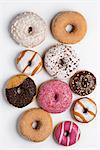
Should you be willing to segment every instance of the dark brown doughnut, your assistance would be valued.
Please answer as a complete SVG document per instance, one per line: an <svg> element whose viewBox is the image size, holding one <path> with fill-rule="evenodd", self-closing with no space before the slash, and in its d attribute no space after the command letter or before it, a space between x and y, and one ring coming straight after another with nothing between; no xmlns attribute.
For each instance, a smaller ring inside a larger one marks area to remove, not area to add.
<svg viewBox="0 0 100 150"><path fill-rule="evenodd" d="M70 78L69 85L72 91L76 94L81 95L79 96L84 96L89 94L93 92L92 91L95 89L96 83L96 78L91 72L87 71L80 71L78 72L77 72Z"/></svg>
<svg viewBox="0 0 100 150"><path fill-rule="evenodd" d="M7 81L5 92L6 90L6 95L8 102L14 106L19 108L24 107L30 103L31 103L33 99L36 94L36 86L33 80L25 75L19 74L21 75L17 75L8 80L8 83Z"/></svg>

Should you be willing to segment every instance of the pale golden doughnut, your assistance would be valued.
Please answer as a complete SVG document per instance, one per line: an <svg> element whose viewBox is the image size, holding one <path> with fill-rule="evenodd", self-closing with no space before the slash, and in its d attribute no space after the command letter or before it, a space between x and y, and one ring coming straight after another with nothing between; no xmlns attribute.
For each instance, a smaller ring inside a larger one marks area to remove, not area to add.
<svg viewBox="0 0 100 150"><path fill-rule="evenodd" d="M85 18L80 13L72 11L65 11L63 12L59 12L53 19L51 23L51 29L52 33L55 38L56 39L62 43L71 44L77 43L78 42L82 40L86 33L87 29L87 24ZM66 29L67 25L72 25L73 28L71 32L67 32Z"/></svg>

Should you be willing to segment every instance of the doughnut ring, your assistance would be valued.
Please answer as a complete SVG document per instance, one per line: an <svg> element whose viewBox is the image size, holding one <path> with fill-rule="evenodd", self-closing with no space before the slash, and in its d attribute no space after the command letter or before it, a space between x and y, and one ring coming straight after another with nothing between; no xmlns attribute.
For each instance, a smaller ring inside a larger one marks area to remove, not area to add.
<svg viewBox="0 0 100 150"><path fill-rule="evenodd" d="M45 23L43 19L39 16L33 12L24 12L20 14L19 14L11 21L10 28L10 33L12 38L19 44L26 47L31 48L38 45L43 41L44 41L44 40L46 36L47 28Z"/></svg>
<svg viewBox="0 0 100 150"><path fill-rule="evenodd" d="M62 122L57 125L54 130L54 138L57 142L58 144L66 146L70 146L74 144L79 140L80 136L80 130L78 126L73 122L69 121L64 121L66 122Z"/></svg>
<svg viewBox="0 0 100 150"><path fill-rule="evenodd" d="M35 98L36 94L36 86L34 81L29 77L23 74L18 74L20 75L16 75L12 77L8 80L6 84L5 91L6 97L9 103L16 107L21 108L26 106L31 103L34 98Z"/></svg>
<svg viewBox="0 0 100 150"><path fill-rule="evenodd" d="M52 120L50 114L43 110L39 108L32 108L34 109L30 109L24 112L21 116L18 123L18 130L21 135L25 138L33 142L39 142L43 141L51 134L53 126L52 124Z"/></svg>
<svg viewBox="0 0 100 150"><path fill-rule="evenodd" d="M44 61L44 65L47 72L53 77L59 79L65 80L67 79L75 73L79 65L79 63L80 59L78 57L76 53L72 47L65 44L58 44L56 45L51 47L45 54Z"/></svg>
<svg viewBox="0 0 100 150"><path fill-rule="evenodd" d="M96 78L91 72L84 70L83 71L79 71L77 72L70 78L69 85L72 91L76 94L81 95L79 96L84 96L89 94L92 93L96 86Z"/></svg>
<svg viewBox="0 0 100 150"><path fill-rule="evenodd" d="M45 82L40 86L39 90L38 95L37 99L38 97L38 100L39 106L48 112L53 113L60 113L64 111L69 108L70 105L72 101L72 93L67 83L64 82L60 80L50 80Z"/></svg>
<svg viewBox="0 0 100 150"><path fill-rule="evenodd" d="M43 64L41 56L36 52L31 50L25 50L21 52L20 52L16 59L16 65L18 69L21 73L23 73L27 75L31 75L32 76L38 73L42 68Z"/></svg>
<svg viewBox="0 0 100 150"><path fill-rule="evenodd" d="M77 43L78 42L82 40L85 35L87 30L87 26L85 18L80 13L72 11L65 11L63 12L59 12L53 19L51 23L51 29L52 33L55 38L56 39L62 43L71 44Z"/></svg>
<svg viewBox="0 0 100 150"><path fill-rule="evenodd" d="M74 105L72 109L72 113L75 119L80 122L85 123L87 123L91 121L96 117L97 109L96 103L91 99L86 97L82 97L84 98L80 98L74 102Z"/></svg>

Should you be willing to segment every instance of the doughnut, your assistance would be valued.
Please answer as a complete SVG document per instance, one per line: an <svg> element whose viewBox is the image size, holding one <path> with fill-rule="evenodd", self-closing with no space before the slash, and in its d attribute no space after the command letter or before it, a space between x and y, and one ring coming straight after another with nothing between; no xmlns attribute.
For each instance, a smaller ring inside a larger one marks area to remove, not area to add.
<svg viewBox="0 0 100 150"><path fill-rule="evenodd" d="M75 119L78 121L82 123L87 123L91 121L96 117L97 109L96 103L91 99L86 97L81 98L77 99L74 103L74 105L72 109L72 113Z"/></svg>
<svg viewBox="0 0 100 150"><path fill-rule="evenodd" d="M23 73L27 75L31 75L32 76L39 72L42 68L43 64L41 56L36 52L31 50L25 50L21 52L20 52L16 59L16 65L18 69L21 73Z"/></svg>
<svg viewBox="0 0 100 150"><path fill-rule="evenodd" d="M55 127L54 132L54 138L58 144L66 146L70 146L74 144L79 140L80 136L81 132L80 134L80 130L79 127L73 122L69 121L65 121L60 123Z"/></svg>
<svg viewBox="0 0 100 150"><path fill-rule="evenodd" d="M30 103L31 103L34 98L35 98L36 94L36 86L33 80L29 77L23 74L18 74L20 75L16 75L12 77L7 81L5 89L5 94L7 99L9 103L16 107L20 108L24 107Z"/></svg>
<svg viewBox="0 0 100 150"><path fill-rule="evenodd" d="M51 134L53 126L52 123L52 119L50 115L50 114L43 110L39 108L32 108L34 109L30 109L24 112L21 116L18 122L18 131L20 134L21 135L28 140L32 141L33 142L39 142L43 141Z"/></svg>
<svg viewBox="0 0 100 150"><path fill-rule="evenodd" d="M76 94L81 95L79 96L84 96L89 94L92 93L96 86L96 78L91 72L84 70L83 71L79 71L77 72L70 78L69 85L72 91Z"/></svg>
<svg viewBox="0 0 100 150"><path fill-rule="evenodd" d="M47 81L41 84L40 89L39 87L38 95L37 97L39 106L48 112L53 113L60 113L66 110L70 105L72 101L72 93L67 83L64 82L59 80L51 80Z"/></svg>
<svg viewBox="0 0 100 150"><path fill-rule="evenodd" d="M47 28L45 23L43 19L39 16L33 12L24 12L19 14L11 21L10 26L10 30L9 28L11 36L18 44L19 44L25 47L26 47L30 48L38 45L43 41L44 41L44 40L46 36Z"/></svg>
<svg viewBox="0 0 100 150"><path fill-rule="evenodd" d="M86 33L87 29L87 24L85 19L82 14L78 13L80 12L68 11L62 11L64 12L60 12L52 19L51 26L51 31L55 39L57 39L59 42L69 44L74 44L82 40Z"/></svg>
<svg viewBox="0 0 100 150"><path fill-rule="evenodd" d="M72 48L71 46L67 46L66 44L58 44L56 45L51 47L45 54L44 61L44 65L46 70L52 77L64 80L68 79L68 77L72 76L76 71L79 65L79 61L80 61L75 52Z"/></svg>

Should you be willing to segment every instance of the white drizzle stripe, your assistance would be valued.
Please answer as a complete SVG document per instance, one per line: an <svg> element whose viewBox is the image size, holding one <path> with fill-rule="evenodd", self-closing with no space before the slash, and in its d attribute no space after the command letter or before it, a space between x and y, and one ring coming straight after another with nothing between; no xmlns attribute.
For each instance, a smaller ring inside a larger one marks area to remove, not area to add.
<svg viewBox="0 0 100 150"><path fill-rule="evenodd" d="M70 141L70 137L68 135L67 140L67 146L69 146Z"/></svg>
<svg viewBox="0 0 100 150"><path fill-rule="evenodd" d="M71 122L70 127L69 133L70 132L72 131L73 123L74 122Z"/></svg>
<svg viewBox="0 0 100 150"><path fill-rule="evenodd" d="M71 122L69 132L70 134L72 132L73 124L73 122ZM67 139L67 146L69 146L70 140L70 136L68 136Z"/></svg>
<svg viewBox="0 0 100 150"><path fill-rule="evenodd" d="M80 132L79 127L77 132L76 139L76 143L78 140Z"/></svg>
<svg viewBox="0 0 100 150"><path fill-rule="evenodd" d="M61 143L64 132L64 123L63 121L62 126L60 135L59 142L60 143Z"/></svg>

